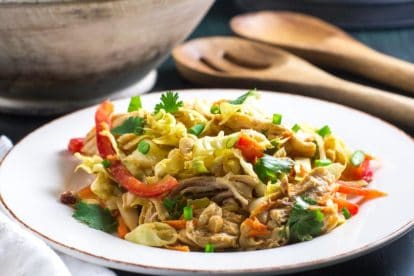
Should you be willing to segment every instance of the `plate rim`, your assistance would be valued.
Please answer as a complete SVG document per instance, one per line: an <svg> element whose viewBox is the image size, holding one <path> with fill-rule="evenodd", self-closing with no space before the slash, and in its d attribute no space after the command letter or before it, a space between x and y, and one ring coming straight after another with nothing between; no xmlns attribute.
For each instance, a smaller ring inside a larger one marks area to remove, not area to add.
<svg viewBox="0 0 414 276"><path fill-rule="evenodd" d="M128 262L120 260L116 260L84 251L55 240L39 232L28 225L19 218L10 208L3 199L0 189L0 203L4 210L19 224L40 238L53 248L64 253L83 260L80 256L88 257L87 261L106 266L117 269L129 271L140 272L143 270L150 270L164 273L168 272L173 273L252 273L263 273L267 272L280 273L288 273L304 271L314 268L320 268L346 261L369 253L390 243L401 237L414 228L414 217L391 233L377 240L344 253L326 258L287 265L281 265L262 268L253 268L222 270L192 269L155 266L151 266L134 262ZM259 90L259 92L267 94L275 94L284 96L300 98L309 101L315 101L321 103L337 106L352 112L356 112L369 117L374 120L378 121L397 131L404 136L414 142L414 138L403 130L388 122L368 113L337 103L326 101L321 99L269 90ZM32 131L21 139L6 155L0 163L0 168L10 153L14 151L16 147L27 139L34 133L64 118L98 105L90 105L58 117L46 123ZM236 92L245 92L247 89L216 88L204 89L176 89L177 92L187 93L192 92L200 93L205 92L210 93L215 91ZM150 95L155 96L167 91L165 89L144 94L142 96ZM124 101L129 98L115 99L115 102Z"/></svg>

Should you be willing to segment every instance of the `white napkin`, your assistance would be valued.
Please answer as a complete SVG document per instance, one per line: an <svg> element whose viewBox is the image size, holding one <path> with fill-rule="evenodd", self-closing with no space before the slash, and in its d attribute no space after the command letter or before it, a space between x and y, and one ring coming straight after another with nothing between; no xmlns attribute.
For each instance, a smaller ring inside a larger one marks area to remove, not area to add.
<svg viewBox="0 0 414 276"><path fill-rule="evenodd" d="M0 276L4 275L25 276L33 275L40 276L51 276L55 275L64 276L114 276L117 274L106 268L84 262L69 256L62 254L57 254L41 240L28 231L18 225L3 214L0 207ZM0 136L0 162L12 145L11 141L4 136Z"/></svg>

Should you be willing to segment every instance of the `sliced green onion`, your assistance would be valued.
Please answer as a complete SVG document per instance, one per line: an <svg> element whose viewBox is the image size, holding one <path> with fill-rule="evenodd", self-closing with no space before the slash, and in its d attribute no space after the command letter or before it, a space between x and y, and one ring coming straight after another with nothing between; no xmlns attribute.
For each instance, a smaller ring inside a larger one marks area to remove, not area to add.
<svg viewBox="0 0 414 276"><path fill-rule="evenodd" d="M318 203L313 199L309 197L305 196L301 198L304 199L302 200L309 204L311 205L315 205Z"/></svg>
<svg viewBox="0 0 414 276"><path fill-rule="evenodd" d="M345 218L346 219L347 219L351 218L351 214L348 209L349 208L343 207L341 211L343 215Z"/></svg>
<svg viewBox="0 0 414 276"><path fill-rule="evenodd" d="M136 111L143 107L142 106L141 99L139 95L131 97L130 102L128 108L128 112Z"/></svg>
<svg viewBox="0 0 414 276"><path fill-rule="evenodd" d="M206 253L210 253L214 252L214 245L210 243L207 243L205 246L205 251Z"/></svg>
<svg viewBox="0 0 414 276"><path fill-rule="evenodd" d="M322 222L324 218L324 214L322 213L320 209L316 209L315 212L316 210L315 215L315 220L319 222Z"/></svg>
<svg viewBox="0 0 414 276"><path fill-rule="evenodd" d="M315 161L315 166L318 167L327 166L333 163L332 162L330 159L318 159L316 160Z"/></svg>
<svg viewBox="0 0 414 276"><path fill-rule="evenodd" d="M102 166L105 168L109 168L111 166L111 162L109 160L105 159L102 161Z"/></svg>
<svg viewBox="0 0 414 276"><path fill-rule="evenodd" d="M296 204L300 206L301 208L305 210L308 209L309 205L309 204L300 197L296 197Z"/></svg>
<svg viewBox="0 0 414 276"><path fill-rule="evenodd" d="M277 113L273 114L272 123L276 125L280 125L282 120L282 115L280 114L275 114Z"/></svg>
<svg viewBox="0 0 414 276"><path fill-rule="evenodd" d="M327 125L324 126L317 131L317 132L320 136L324 137L331 134L331 130L329 126Z"/></svg>
<svg viewBox="0 0 414 276"><path fill-rule="evenodd" d="M278 148L280 147L282 142L280 138L275 138L271 140L270 141L270 142L272 145L273 146L277 148Z"/></svg>
<svg viewBox="0 0 414 276"><path fill-rule="evenodd" d="M229 137L231 138L227 139L226 144L226 148L233 148L235 144L236 144L239 139L239 137Z"/></svg>
<svg viewBox="0 0 414 276"><path fill-rule="evenodd" d="M296 124L290 129L295 133L299 131L301 127L297 124Z"/></svg>
<svg viewBox="0 0 414 276"><path fill-rule="evenodd" d="M189 132L190 133L195 135L198 136L201 134L205 127L204 124L197 124L195 125L188 130Z"/></svg>
<svg viewBox="0 0 414 276"><path fill-rule="evenodd" d="M210 112L213 114L219 114L221 113L220 108L220 106L218 105L212 105L210 109Z"/></svg>
<svg viewBox="0 0 414 276"><path fill-rule="evenodd" d="M353 166L357 167L361 165L365 159L365 153L363 151L359 150L358 150L354 152L351 157L351 162Z"/></svg>
<svg viewBox="0 0 414 276"><path fill-rule="evenodd" d="M144 155L148 153L150 149L150 144L144 140L140 141L137 148L140 153L144 154Z"/></svg>
<svg viewBox="0 0 414 276"><path fill-rule="evenodd" d="M193 218L193 211L192 207L188 206L187 206L183 208L183 216L184 220L192 220Z"/></svg>

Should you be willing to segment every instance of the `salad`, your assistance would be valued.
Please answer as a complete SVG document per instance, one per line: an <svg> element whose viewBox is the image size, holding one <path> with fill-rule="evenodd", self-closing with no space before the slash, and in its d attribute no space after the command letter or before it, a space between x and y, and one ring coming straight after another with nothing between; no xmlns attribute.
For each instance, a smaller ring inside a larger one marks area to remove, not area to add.
<svg viewBox="0 0 414 276"><path fill-rule="evenodd" d="M112 102L107 100L100 104L95 113L95 126L83 138L74 138L69 141L68 151L80 160L76 170L82 170L94 176L92 183L78 191L67 191L61 194L60 201L73 207L73 217L90 227L110 233L115 233L118 237L137 244L183 251L232 251L266 249L309 240L332 230L358 214L359 204L354 203L384 196L384 192L366 187L373 178L374 157L361 150L351 151L340 138L327 125L316 128L303 124L296 124L290 127L283 126L283 114L264 115L259 106L259 93L253 90L233 99L224 99L211 103L202 101L186 102L180 101L179 94L171 91L162 94L159 102L153 110L145 110L138 95L130 99L129 109L122 113L114 113Z"/></svg>

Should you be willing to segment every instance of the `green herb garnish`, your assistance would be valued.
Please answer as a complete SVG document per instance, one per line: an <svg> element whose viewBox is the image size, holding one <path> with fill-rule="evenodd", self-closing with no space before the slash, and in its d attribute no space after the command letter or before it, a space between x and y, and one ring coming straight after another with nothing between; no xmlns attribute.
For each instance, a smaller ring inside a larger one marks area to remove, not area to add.
<svg viewBox="0 0 414 276"><path fill-rule="evenodd" d="M183 216L184 220L192 220L193 218L193 208L190 206L185 206L183 209Z"/></svg>
<svg viewBox="0 0 414 276"><path fill-rule="evenodd" d="M311 205L315 205L318 203L313 199L311 198L306 196L302 196L303 201L304 201L309 204Z"/></svg>
<svg viewBox="0 0 414 276"><path fill-rule="evenodd" d="M328 166L328 165L332 164L332 161L329 159L316 159L314 162L315 166L318 167Z"/></svg>
<svg viewBox="0 0 414 276"><path fill-rule="evenodd" d="M163 200L163 204L164 206L167 210L169 214L172 219L178 219L183 214L183 210L186 205L187 205L187 201L184 197L180 196L179 196L171 198L172 197L168 197Z"/></svg>
<svg viewBox="0 0 414 276"><path fill-rule="evenodd" d="M111 213L107 208L103 208L97 204L88 204L84 202L80 201L74 205L74 212L72 216L79 221L88 225L89 227L100 230L110 233L115 232L118 224L115 218L111 214Z"/></svg>
<svg viewBox="0 0 414 276"><path fill-rule="evenodd" d="M311 210L305 206L296 203L293 207L291 212L287 223L289 227L290 239L293 241L303 241L310 240L314 237L320 234L324 223L323 224L324 215L319 209Z"/></svg>
<svg viewBox="0 0 414 276"><path fill-rule="evenodd" d="M179 108L183 106L183 102L179 101L179 97L178 93L175 93L171 91L165 92L167 93L162 94L160 99L162 103L158 103L155 107L155 113L157 113L162 109L169 113L176 113L179 109Z"/></svg>
<svg viewBox="0 0 414 276"><path fill-rule="evenodd" d="M210 113L215 114L219 114L221 113L220 108L220 106L218 105L212 105L210 109Z"/></svg>
<svg viewBox="0 0 414 276"><path fill-rule="evenodd" d="M257 89L253 89L235 99L236 100L227 101L231 104L236 105L240 105L244 103L247 99L248 97L255 96L257 95L256 90Z"/></svg>
<svg viewBox="0 0 414 276"><path fill-rule="evenodd" d="M347 209L349 208L343 207L341 211L343 215L345 218L346 219L352 218L350 217L352 216L349 210Z"/></svg>
<svg viewBox="0 0 414 276"><path fill-rule="evenodd" d="M324 137L331 134L331 130L329 126L327 125L324 126L318 130L317 129L317 133L321 136Z"/></svg>
<svg viewBox="0 0 414 276"><path fill-rule="evenodd" d="M357 167L361 165L365 159L365 153L363 151L359 150L358 150L354 152L351 157L351 162L353 166Z"/></svg>
<svg viewBox="0 0 414 276"><path fill-rule="evenodd" d="M211 253L215 251L214 246L213 244L209 243L208 242L205 246L205 250L203 250L207 253Z"/></svg>
<svg viewBox="0 0 414 276"><path fill-rule="evenodd" d="M280 125L282 120L282 115L280 114L273 114L272 121L272 123L276 125Z"/></svg>
<svg viewBox="0 0 414 276"><path fill-rule="evenodd" d="M197 124L192 127L188 129L188 132L198 137L202 132L204 130L205 126L204 124Z"/></svg>
<svg viewBox="0 0 414 276"><path fill-rule="evenodd" d="M291 159L285 158L276 158L270 155L266 155L263 157L259 158L256 162L254 166L254 170L262 182L265 183L270 182L268 181L274 182L284 173L290 173L294 163Z"/></svg>
<svg viewBox="0 0 414 276"><path fill-rule="evenodd" d="M301 128L298 124L295 124L291 129L294 133L298 132Z"/></svg>
<svg viewBox="0 0 414 276"><path fill-rule="evenodd" d="M130 102L128 108L128 112L131 112L136 111L142 108L142 106L141 99L139 95L131 97Z"/></svg>
<svg viewBox="0 0 414 276"><path fill-rule="evenodd" d="M101 165L105 168L109 168L111 166L111 162L109 160L105 159L104 159L101 164L103 164Z"/></svg>
<svg viewBox="0 0 414 276"><path fill-rule="evenodd" d="M137 135L141 135L144 131L144 119L139 117L129 117L129 118L125 120L122 124L115 128L111 129L112 134L117 135L121 135L129 133L132 133Z"/></svg>
<svg viewBox="0 0 414 276"><path fill-rule="evenodd" d="M149 152L150 148L150 144L144 140L140 141L137 147L137 150L141 153L145 155Z"/></svg>

